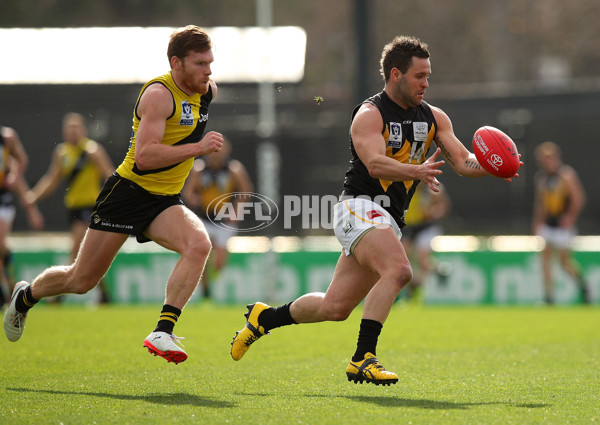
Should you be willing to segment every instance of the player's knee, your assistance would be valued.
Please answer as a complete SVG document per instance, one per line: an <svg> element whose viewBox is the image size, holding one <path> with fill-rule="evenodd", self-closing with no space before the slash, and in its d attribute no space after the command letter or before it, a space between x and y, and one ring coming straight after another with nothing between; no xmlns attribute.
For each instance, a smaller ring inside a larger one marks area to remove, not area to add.
<svg viewBox="0 0 600 425"><path fill-rule="evenodd" d="M408 263L396 263L388 270L387 274L390 279L394 284L398 291L404 287L413 277L413 271L411 265Z"/></svg>
<svg viewBox="0 0 600 425"><path fill-rule="evenodd" d="M196 258L207 258L212 248L212 243L211 245L210 239L203 234L200 235L202 236L193 238L190 242L187 247L186 254L191 257Z"/></svg>

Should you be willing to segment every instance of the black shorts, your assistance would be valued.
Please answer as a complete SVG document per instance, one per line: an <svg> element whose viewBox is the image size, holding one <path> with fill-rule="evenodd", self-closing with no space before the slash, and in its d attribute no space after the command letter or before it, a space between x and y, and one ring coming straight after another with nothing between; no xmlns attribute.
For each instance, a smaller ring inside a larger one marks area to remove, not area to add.
<svg viewBox="0 0 600 425"><path fill-rule="evenodd" d="M155 195L150 193L137 184L115 173L107 179L97 199L90 222L90 228L98 230L135 235L138 242L143 243L151 240L142 234L154 219L163 211L172 205L184 205L181 195Z"/></svg>
<svg viewBox="0 0 600 425"><path fill-rule="evenodd" d="M67 214L67 220L70 225L77 221L84 222L89 222L92 216L93 206L78 208L74 208L68 209Z"/></svg>

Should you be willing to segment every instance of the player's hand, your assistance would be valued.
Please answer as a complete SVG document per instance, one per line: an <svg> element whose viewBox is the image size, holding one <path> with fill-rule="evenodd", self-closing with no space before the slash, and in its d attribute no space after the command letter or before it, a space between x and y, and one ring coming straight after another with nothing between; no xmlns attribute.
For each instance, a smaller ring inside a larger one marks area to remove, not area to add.
<svg viewBox="0 0 600 425"><path fill-rule="evenodd" d="M224 141L223 135L219 133L214 131L209 131L198 143L200 150L198 155L206 155L211 153L220 151L223 145Z"/></svg>
<svg viewBox="0 0 600 425"><path fill-rule="evenodd" d="M503 179L509 183L512 182L512 178L518 178L520 174L516 173L511 177ZM523 166L525 164L521 161L520 160L519 167L519 168ZM519 159L521 158L521 154L518 155Z"/></svg>
<svg viewBox="0 0 600 425"><path fill-rule="evenodd" d="M440 183L436 177L444 172L438 169L446 162L442 160L438 161L437 160L441 153L441 149L437 148L433 155L427 159L424 163L419 166L418 177L417 179L426 184L430 187L432 191L437 192L441 191L439 190Z"/></svg>

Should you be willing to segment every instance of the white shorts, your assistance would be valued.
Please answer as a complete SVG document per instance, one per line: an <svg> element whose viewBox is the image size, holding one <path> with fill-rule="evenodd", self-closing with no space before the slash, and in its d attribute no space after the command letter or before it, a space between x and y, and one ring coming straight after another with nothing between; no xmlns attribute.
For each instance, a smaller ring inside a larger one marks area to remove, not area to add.
<svg viewBox="0 0 600 425"><path fill-rule="evenodd" d="M202 221L210 238L212 244L216 247L226 247L229 239L235 235L235 231L218 225L206 219L202 219Z"/></svg>
<svg viewBox="0 0 600 425"><path fill-rule="evenodd" d="M353 254L354 249L363 236L372 229L379 228L392 227L399 239L401 238L402 234L396 222L386 210L379 205L369 200L360 198L350 198L339 202L333 206L333 218L334 232L338 240L344 249L346 256Z"/></svg>
<svg viewBox="0 0 600 425"><path fill-rule="evenodd" d="M568 229L556 227L552 227L544 224L541 227L537 235L541 236L547 244L559 249L566 249L570 248L572 240L576 234L576 230L572 228Z"/></svg>
<svg viewBox="0 0 600 425"><path fill-rule="evenodd" d="M12 224L14 220L16 211L16 207L13 205L0 205L0 220L1 220L7 223L11 223Z"/></svg>
<svg viewBox="0 0 600 425"><path fill-rule="evenodd" d="M433 224L424 229L418 233L414 239L414 245L417 250L431 250L431 243L434 238L442 234L442 227L437 224Z"/></svg>

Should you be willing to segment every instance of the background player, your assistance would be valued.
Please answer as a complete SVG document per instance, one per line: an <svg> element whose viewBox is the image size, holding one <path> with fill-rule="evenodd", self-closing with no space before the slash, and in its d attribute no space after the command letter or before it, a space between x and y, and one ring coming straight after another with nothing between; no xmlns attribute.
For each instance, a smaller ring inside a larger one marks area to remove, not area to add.
<svg viewBox="0 0 600 425"><path fill-rule="evenodd" d="M401 241L410 260L413 265L413 277L404 289L408 291L408 297L418 299L422 285L432 271L437 273L443 281L449 273L448 264L439 263L433 258L431 245L433 238L442 234L442 228L440 220L450 212L451 202L445 187L440 183L438 193L425 185L418 185L414 194L409 208L405 216L406 227L402 229L402 237ZM416 267L413 261L416 260Z"/></svg>
<svg viewBox="0 0 600 425"><path fill-rule="evenodd" d="M552 142L548 141L536 146L535 155L539 168L535 178L535 191L533 215L533 232L544 239L545 245L542 255L542 264L544 281L545 299L546 303L550 304L554 303L554 294L552 270L552 259L555 252L559 254L560 264L564 269L577 283L581 296L581 302L590 303L590 296L579 264L574 260L570 247L573 238L577 231L576 227L578 218L586 202L586 195L577 173L574 168L563 163L559 146Z"/></svg>
<svg viewBox="0 0 600 425"><path fill-rule="evenodd" d="M108 155L102 145L88 137L84 115L72 112L64 116L62 126L63 142L57 145L54 150L48 171L44 174L28 194L28 200L33 203L38 202L56 191L62 181L66 182L66 189L64 197L64 204L66 208L72 243L70 258L70 262L74 261L90 221L93 208L104 181L113 174L114 167ZM105 303L109 301L108 289L102 279L99 287L101 291L100 302Z"/></svg>
<svg viewBox="0 0 600 425"><path fill-rule="evenodd" d="M0 126L0 309L8 301L15 282L12 273L12 266L13 262L12 255L7 243L7 238L11 231L16 212L16 208L14 204L14 195L16 193L27 216L30 226L38 231L44 226L44 220L35 202L29 202L26 197L26 193L29 188L23 176L28 163L28 157L17 132L13 128Z"/></svg>
<svg viewBox="0 0 600 425"><path fill-rule="evenodd" d="M216 277L226 264L228 257L227 244L230 237L235 235L236 222L231 220L221 223L216 218L214 212L222 205L226 203L232 203L235 212L235 202L244 200L254 189L247 171L241 162L230 157L232 149L230 142L225 138L221 151L196 159L192 170L184 186L183 195L186 202L200 217L210 237L213 248L205 271L202 276L202 294L204 298L210 298L210 278ZM235 192L239 193L234 196Z"/></svg>

